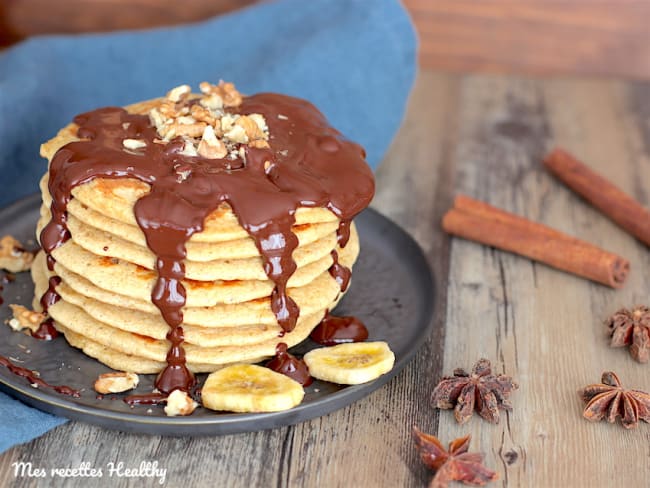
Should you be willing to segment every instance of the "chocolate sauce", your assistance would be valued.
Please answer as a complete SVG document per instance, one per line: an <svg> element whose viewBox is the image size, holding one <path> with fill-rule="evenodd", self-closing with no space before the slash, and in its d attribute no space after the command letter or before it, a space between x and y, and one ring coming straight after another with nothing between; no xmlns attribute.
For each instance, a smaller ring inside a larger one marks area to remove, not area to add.
<svg viewBox="0 0 650 488"><path fill-rule="evenodd" d="M80 392L64 385L59 386L50 384L40 378L35 371L15 365L7 358L3 356L0 356L0 365L5 367L13 374L26 379L29 383L38 387L50 388L58 393L65 395L76 397L80 397Z"/></svg>
<svg viewBox="0 0 650 488"><path fill-rule="evenodd" d="M41 298L40 303L44 312L46 313L51 305L52 305L61 299L59 295L56 291L56 287L61 283L61 278L57 276L53 276L49 278L48 284L48 288Z"/></svg>
<svg viewBox="0 0 650 488"><path fill-rule="evenodd" d="M290 331L295 327L299 314L298 306L287 294L287 282L297 267L291 255L299 242L292 230L296 210L300 207L326 207L344 222L348 222L369 204L374 192L374 179L360 146L347 140L328 124L324 116L309 102L281 95L267 93L246 97L236 112L242 114L260 113L265 117L271 136L269 149L244 147L244 156L235 160L221 159L214 160L179 154L184 144L180 138L165 144L153 143L159 136L145 115L128 114L123 108L107 107L77 116L74 120L79 127L77 135L84 140L69 143L58 150L50 164L48 188L52 196L51 219L40 234L41 245L48 256L48 268L53 269L52 252L71 237L67 227L67 205L71 198L73 188L96 178L133 178L148 184L151 190L136 202L134 211L137 222L145 235L148 246L156 256L157 279L151 298L170 327L169 338L171 345L167 358L168 364L156 380L156 387L165 394L175 389L188 390L194 383L193 374L186 368L181 324L186 291L182 283L185 273L183 261L186 255L185 244L193 234L202 231L206 217L224 203L229 204L241 225L254 240L262 258L266 274L275 284L270 305L284 331ZM128 138L145 140L146 146L136 151L124 151L122 141ZM339 227L339 242L345 241L347 223ZM179 182L177 171L180 166L188 177ZM47 304L53 299L43 297Z"/></svg>
<svg viewBox="0 0 650 488"><path fill-rule="evenodd" d="M319 344L330 346L343 343L358 342L362 342L368 338L368 331L364 324L355 317L348 316L346 317L338 317L332 316L328 313L318 326L311 333L310 338Z"/></svg>
<svg viewBox="0 0 650 488"><path fill-rule="evenodd" d="M351 220L341 220L338 227L337 232L337 241L340 247L342 248L346 246L349 240L350 234L350 228Z"/></svg>
<svg viewBox="0 0 650 488"><path fill-rule="evenodd" d="M348 268L340 264L338 260L338 254L336 250L332 250L331 254L333 261L333 263L329 270L330 275L334 278L337 283L339 284L341 292L345 292L349 285L351 277L351 270Z"/></svg>
<svg viewBox="0 0 650 488"><path fill-rule="evenodd" d="M46 259L48 270L53 271L54 269L55 260L49 253L46 258Z"/></svg>
<svg viewBox="0 0 650 488"><path fill-rule="evenodd" d="M274 371L285 375L304 386L309 386L313 380L309 373L308 367L302 359L298 359L287 351L287 344L283 343L279 343L276 347L276 356L265 364L266 367Z"/></svg>
<svg viewBox="0 0 650 488"><path fill-rule="evenodd" d="M59 334L54 325L53 318L49 318L42 322L39 326L37 330L31 332L31 336L40 340L45 340L47 341L55 339Z"/></svg>
<svg viewBox="0 0 650 488"><path fill-rule="evenodd" d="M156 405L165 403L167 400L167 395L159 393L153 393L149 394L145 394L129 395L122 400L131 406L142 405Z"/></svg>
<svg viewBox="0 0 650 488"><path fill-rule="evenodd" d="M48 288L41 298L40 303L44 313L47 313L49 307L61 299L60 295L56 291L56 287L61 283L61 278L57 276L50 276L48 283ZM52 340L60 335L56 329L52 318L48 318L44 322L40 324L37 330L31 332L32 337L42 340Z"/></svg>

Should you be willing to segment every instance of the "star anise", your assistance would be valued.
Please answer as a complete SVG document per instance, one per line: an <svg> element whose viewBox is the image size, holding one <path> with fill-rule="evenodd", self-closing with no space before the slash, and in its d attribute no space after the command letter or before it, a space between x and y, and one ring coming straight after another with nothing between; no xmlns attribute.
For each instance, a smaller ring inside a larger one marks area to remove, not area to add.
<svg viewBox="0 0 650 488"><path fill-rule="evenodd" d="M610 346L617 347L629 346L629 350L632 357L637 361L641 363L647 363L650 358L650 308L643 306L637 306L633 310L621 309L608 319L607 324L610 329L611 341Z"/></svg>
<svg viewBox="0 0 650 488"><path fill-rule="evenodd" d="M512 410L512 406L508 399L511 392L519 387L510 376L502 375L495 376L491 372L491 365L489 360L482 358L473 366L471 374L462 369L456 369L451 377L444 377L435 388L432 394L432 402L435 408L447 409L454 408L456 421L463 424L470 419L475 409L482 418L490 422L499 423L499 409Z"/></svg>
<svg viewBox="0 0 650 488"><path fill-rule="evenodd" d="M630 390L622 388L620 380L614 372L604 372L601 379L602 383L589 385L579 392L584 402L588 402L582 416L591 421L599 421L605 418L611 423L615 422L616 417L621 417L623 427L628 429L637 427L639 419L650 423L650 394L639 390Z"/></svg>
<svg viewBox="0 0 650 488"><path fill-rule="evenodd" d="M484 453L467 453L471 435L456 439L449 444L449 450L445 450L442 444L435 436L426 434L422 432L414 426L412 431L412 435L423 463L436 472L428 488L447 488L449 481L460 481L466 484L482 486L491 481L498 479L498 474L483 465Z"/></svg>

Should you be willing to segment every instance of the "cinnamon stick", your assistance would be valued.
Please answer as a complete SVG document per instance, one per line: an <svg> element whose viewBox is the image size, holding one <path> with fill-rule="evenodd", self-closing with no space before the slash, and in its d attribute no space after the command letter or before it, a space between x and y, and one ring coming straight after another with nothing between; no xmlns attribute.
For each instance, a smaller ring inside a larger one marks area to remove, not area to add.
<svg viewBox="0 0 650 488"><path fill-rule="evenodd" d="M543 164L560 180L625 230L647 245L650 245L650 211L622 190L564 150L557 148L547 155Z"/></svg>
<svg viewBox="0 0 650 488"><path fill-rule="evenodd" d="M629 272L629 262L623 258L591 244L546 226L507 212L460 194L454 201L454 207L445 214L442 223L443 229L450 234L515 253L582 277L616 288L623 286Z"/></svg>

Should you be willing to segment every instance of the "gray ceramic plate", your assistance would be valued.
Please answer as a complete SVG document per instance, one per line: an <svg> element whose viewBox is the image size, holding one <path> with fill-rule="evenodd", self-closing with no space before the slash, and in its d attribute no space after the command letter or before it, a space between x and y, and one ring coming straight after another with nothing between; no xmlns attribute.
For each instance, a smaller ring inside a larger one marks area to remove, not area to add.
<svg viewBox="0 0 650 488"><path fill-rule="evenodd" d="M351 289L335 311L336 315L356 315L367 325L370 333L369 340L386 340L396 355L396 364L391 372L370 383L356 386L343 386L317 381L307 388L303 402L291 410L274 413L251 414L218 413L199 408L189 417L166 417L161 407L142 406L131 408L124 403L120 394L98 400L92 386L98 375L109 369L70 346L60 337L51 342L39 341L0 324L0 355L17 359L18 365L39 371L43 379L53 384L64 384L83 391L80 398L67 397L44 389L34 389L23 379L13 375L5 368L0 367L0 389L39 409L55 414L117 430L166 435L213 435L262 430L293 424L326 414L347 405L372 392L389 381L409 362L428 335L432 326L433 286L431 271L419 247L411 237L389 220L373 210L366 210L356 220L361 240L362 253L355 267ZM32 238L39 212L40 196L34 195L0 211L0 235L11 234L24 243ZM34 295L29 273L20 273L14 283L5 284L2 294L5 303L0 309L0 322L4 322L10 314L8 303L19 303L29 306ZM154 375L142 375L138 393L151 392ZM308 340L291 351L301 355L316 345ZM205 375L200 375L198 380L203 381Z"/></svg>

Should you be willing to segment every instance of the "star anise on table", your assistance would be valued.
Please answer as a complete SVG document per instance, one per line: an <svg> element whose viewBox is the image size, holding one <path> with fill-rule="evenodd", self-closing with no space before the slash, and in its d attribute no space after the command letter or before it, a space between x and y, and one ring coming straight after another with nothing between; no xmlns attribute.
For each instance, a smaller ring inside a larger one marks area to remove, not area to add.
<svg viewBox="0 0 650 488"><path fill-rule="evenodd" d="M471 417L475 409L482 418L492 423L499 423L499 409L512 410L512 406L508 399L511 392L519 387L510 376L492 374L490 361L483 358L474 365L470 374L462 369L456 369L451 377L443 377L432 393L432 402L435 408L448 409L454 408L455 417L458 423L466 423Z"/></svg>
<svg viewBox="0 0 650 488"><path fill-rule="evenodd" d="M613 347L620 347L629 346L629 350L632 357L637 361L641 363L647 363L650 358L650 308L643 306L638 306L631 310L623 309L618 311L608 319L607 324L610 329L611 340L610 345Z"/></svg>
<svg viewBox="0 0 650 488"><path fill-rule="evenodd" d="M623 388L620 380L614 372L603 372L600 384L592 384L587 386L579 392L582 398L587 403L582 416L591 421L599 421L605 418L608 422L613 423L620 415L623 427L628 429L637 427L639 419L650 423L650 394L643 391Z"/></svg>
<svg viewBox="0 0 650 488"><path fill-rule="evenodd" d="M412 435L423 463L428 467L436 471L428 488L447 488L449 481L460 481L466 484L482 486L491 481L498 479L498 474L483 465L484 453L468 453L470 435L453 440L449 445L449 449L447 451L436 437L422 432L414 426L412 431Z"/></svg>

